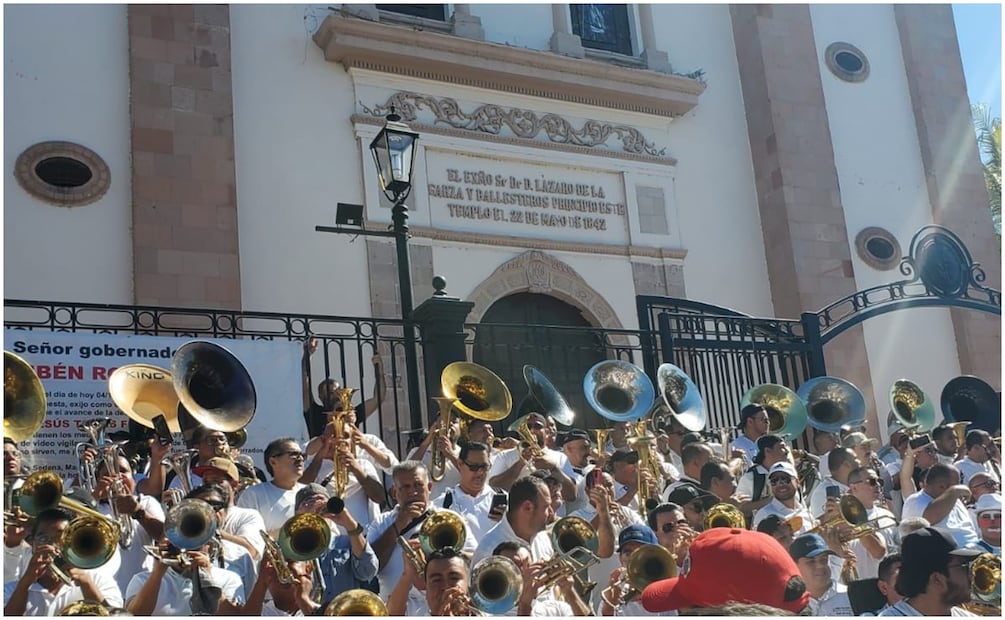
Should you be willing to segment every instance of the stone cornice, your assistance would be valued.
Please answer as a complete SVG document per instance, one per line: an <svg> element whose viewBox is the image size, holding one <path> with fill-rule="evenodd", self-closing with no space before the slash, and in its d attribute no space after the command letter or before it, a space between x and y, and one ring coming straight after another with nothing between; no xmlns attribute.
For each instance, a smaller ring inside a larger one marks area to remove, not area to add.
<svg viewBox="0 0 1005 620"><path fill-rule="evenodd" d="M346 69L359 68L481 88L667 117L680 116L695 107L706 85L694 79L646 70L627 68L593 60L566 57L549 52L524 49L363 20L332 13L326 18L312 39L323 50L326 60L342 64Z"/></svg>
<svg viewBox="0 0 1005 620"><path fill-rule="evenodd" d="M652 259L683 260L687 254L687 249L671 248L652 248L654 247L594 244L578 242L557 241L534 238L444 230L420 226L409 226L410 236L440 241L541 250L586 253L598 255L621 256Z"/></svg>
<svg viewBox="0 0 1005 620"><path fill-rule="evenodd" d="M671 157L657 157L649 155L609 150L601 150L582 146L522 138L481 133L466 130L414 122L409 122L409 128L423 135L431 134L471 139L518 146L580 154L611 159L634 161L671 167L676 166L677 160ZM384 118L355 114L350 118L354 125L358 124L382 127L387 122Z"/></svg>

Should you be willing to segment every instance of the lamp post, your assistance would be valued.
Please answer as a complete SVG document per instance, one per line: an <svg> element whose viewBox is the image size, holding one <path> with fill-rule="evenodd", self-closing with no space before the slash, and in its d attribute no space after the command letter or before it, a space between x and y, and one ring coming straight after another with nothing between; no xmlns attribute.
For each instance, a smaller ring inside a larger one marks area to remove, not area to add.
<svg viewBox="0 0 1005 620"><path fill-rule="evenodd" d="M406 375L410 416L413 428L425 426L422 421L418 390L419 386L414 334L412 290L408 246L408 209L405 203L412 186L412 174L416 151L415 146L419 136L403 123L392 107L385 124L369 146L375 162L382 192L393 203L392 214L392 229L395 240L402 316L403 320Z"/></svg>
<svg viewBox="0 0 1005 620"><path fill-rule="evenodd" d="M387 115L385 125L371 143L369 147L375 163L382 192L392 203L392 231L370 231L317 225L315 231L378 237L391 237L395 238L403 330L403 340L410 421L412 428L425 427L420 406L417 357L415 347L412 294L408 245L408 209L405 203L412 186L411 178L416 151L415 146L419 136L403 123L392 107L391 113ZM362 209L360 205L340 205L339 208L356 206Z"/></svg>

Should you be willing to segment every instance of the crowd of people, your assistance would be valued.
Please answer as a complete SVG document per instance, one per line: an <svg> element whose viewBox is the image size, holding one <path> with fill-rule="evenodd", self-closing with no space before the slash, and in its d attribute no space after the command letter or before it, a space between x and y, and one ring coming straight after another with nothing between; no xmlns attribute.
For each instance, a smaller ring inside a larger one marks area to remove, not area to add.
<svg viewBox="0 0 1005 620"><path fill-rule="evenodd" d="M29 515L16 506L5 509L4 615L55 615L87 600L107 613L128 615L311 615L328 613L436 616L503 615L969 615L975 593L970 570L976 558L1001 554L1000 450L987 431L969 430L962 445L952 427L940 426L925 434L892 424L885 447L859 427L833 432L809 430L812 449L794 456L789 440L769 433L768 412L758 404L743 407L729 454L702 434L688 431L672 415L654 429L642 455L635 422L614 422L603 446L584 428L561 428L545 411L525 417L527 436L497 437L493 423L472 419L439 433L438 420L408 454L394 454L379 437L358 428L384 386L354 411L337 411L336 383L323 381L315 402L305 372L304 412L312 437L304 446L290 437L275 438L263 448L264 472L249 468L227 433L199 425L186 440L192 458L183 472L164 464L181 448L150 437L141 450L85 450L81 459L93 467L93 490L84 492L79 481L67 481L67 496L117 520L131 539L98 568L78 568L63 544L76 514L56 505ZM327 526L315 559L293 559L274 553L273 541L298 515L318 515ZM185 518L198 518L194 506L207 506L216 534L196 548L180 548L171 541L199 535L186 530ZM4 438L4 476L9 498L25 480L18 444ZM567 571L569 552L557 531L585 521L576 545L588 548L589 561ZM424 534L424 524L447 510L464 524L457 534L444 525L436 537ZM433 446L445 456L442 475L432 476ZM480 569L512 565L512 573Z"/></svg>

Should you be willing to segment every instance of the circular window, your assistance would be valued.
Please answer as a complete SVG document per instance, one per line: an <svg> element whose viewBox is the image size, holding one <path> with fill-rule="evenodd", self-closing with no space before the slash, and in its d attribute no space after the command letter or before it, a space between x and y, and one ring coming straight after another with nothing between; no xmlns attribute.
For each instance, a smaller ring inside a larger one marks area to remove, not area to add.
<svg viewBox="0 0 1005 620"><path fill-rule="evenodd" d="M110 185L110 173L107 164L93 151L79 144L59 141L37 143L21 153L16 162L14 174L19 183L27 192L40 199L55 205L70 207L90 204L101 198L107 191Z"/></svg>
<svg viewBox="0 0 1005 620"><path fill-rule="evenodd" d="M869 73L869 64L863 52L851 44L843 42L836 42L828 46L825 52L825 60L828 67L838 78L850 82L860 82L866 79Z"/></svg>
<svg viewBox="0 0 1005 620"><path fill-rule="evenodd" d="M868 265L879 270L890 270L896 267L901 259L901 252L899 244L895 237L887 230L877 227L870 227L862 230L856 237L855 242L858 256Z"/></svg>

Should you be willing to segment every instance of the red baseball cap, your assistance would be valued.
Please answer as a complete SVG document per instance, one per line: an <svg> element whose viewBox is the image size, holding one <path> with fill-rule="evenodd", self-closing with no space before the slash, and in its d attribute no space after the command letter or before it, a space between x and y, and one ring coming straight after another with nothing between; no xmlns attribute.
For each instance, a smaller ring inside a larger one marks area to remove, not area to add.
<svg viewBox="0 0 1005 620"><path fill-rule="evenodd" d="M798 614L809 602L809 593L805 591L793 600L786 600L786 587L793 578L800 577L799 569L782 545L769 535L753 531L725 528L712 528L699 535L690 546L689 555L679 576L653 583L644 590L641 599L643 606L649 613L697 607L714 607L730 602L763 604Z"/></svg>

